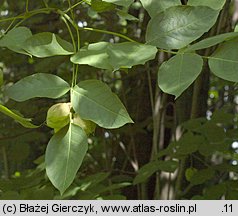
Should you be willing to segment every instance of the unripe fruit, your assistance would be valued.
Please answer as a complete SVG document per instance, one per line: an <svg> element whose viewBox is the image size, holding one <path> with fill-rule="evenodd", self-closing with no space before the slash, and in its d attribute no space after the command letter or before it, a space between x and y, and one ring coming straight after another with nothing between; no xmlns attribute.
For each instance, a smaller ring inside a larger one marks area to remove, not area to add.
<svg viewBox="0 0 238 216"><path fill-rule="evenodd" d="M75 114L73 119L73 123L79 126L84 130L87 135L88 135L94 132L96 127L96 124L93 122L89 120L85 120L80 118L81 117L77 114Z"/></svg>
<svg viewBox="0 0 238 216"><path fill-rule="evenodd" d="M70 103L59 103L50 107L47 113L47 117L46 120L47 126L55 129L55 133L56 132L68 124L69 124L70 120Z"/></svg>

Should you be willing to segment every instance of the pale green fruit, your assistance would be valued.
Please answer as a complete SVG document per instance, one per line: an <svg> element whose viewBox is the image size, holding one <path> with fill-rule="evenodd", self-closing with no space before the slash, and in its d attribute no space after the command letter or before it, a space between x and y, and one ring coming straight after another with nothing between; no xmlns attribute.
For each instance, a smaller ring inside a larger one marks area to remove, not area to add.
<svg viewBox="0 0 238 216"><path fill-rule="evenodd" d="M50 107L47 113L47 117L46 120L47 126L55 129L55 132L59 131L62 128L68 124L69 124L70 120L70 103L59 103Z"/></svg>
<svg viewBox="0 0 238 216"><path fill-rule="evenodd" d="M96 127L96 124L93 122L89 120L85 120L80 118L81 117L77 114L75 114L73 119L73 123L79 126L84 130L87 135L88 135L94 132Z"/></svg>

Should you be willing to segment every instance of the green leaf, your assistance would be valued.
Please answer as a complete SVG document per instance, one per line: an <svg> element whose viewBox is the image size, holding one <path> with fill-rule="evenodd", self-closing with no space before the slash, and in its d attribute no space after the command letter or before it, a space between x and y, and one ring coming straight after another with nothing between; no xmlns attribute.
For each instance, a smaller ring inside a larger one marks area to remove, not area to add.
<svg viewBox="0 0 238 216"><path fill-rule="evenodd" d="M234 32L238 32L238 25L237 23L234 29Z"/></svg>
<svg viewBox="0 0 238 216"><path fill-rule="evenodd" d="M127 200L127 197L120 194L114 194L112 195L108 195L97 198L99 200Z"/></svg>
<svg viewBox="0 0 238 216"><path fill-rule="evenodd" d="M23 199L21 195L16 191L8 191L6 192L2 192L0 198L2 200L14 200L12 199L17 200L21 200Z"/></svg>
<svg viewBox="0 0 238 216"><path fill-rule="evenodd" d="M52 33L48 32L43 32L34 35L27 39L24 44L24 50L31 54L32 55L41 58L53 56L62 55L70 55L74 53L72 44L62 39L58 36Z"/></svg>
<svg viewBox="0 0 238 216"><path fill-rule="evenodd" d="M220 183L220 184L209 186L211 187L207 188L204 194L204 198L207 200L218 200L218 199L220 200L223 195L226 194L227 188L226 190L226 185L224 183Z"/></svg>
<svg viewBox="0 0 238 216"><path fill-rule="evenodd" d="M84 179L80 181L80 184L79 189L83 191L85 191L93 187L98 185L100 183L105 180L109 177L110 173L102 172L101 172L88 176Z"/></svg>
<svg viewBox="0 0 238 216"><path fill-rule="evenodd" d="M133 0L104 0L102 1L107 2L115 4L121 6L128 7L135 1Z"/></svg>
<svg viewBox="0 0 238 216"><path fill-rule="evenodd" d="M238 50L237 48L238 38L235 38L235 39L228 41L224 43L220 46L218 48L209 59L209 66L212 72L217 76L221 78L229 81L238 82L238 75L237 71L238 63Z"/></svg>
<svg viewBox="0 0 238 216"><path fill-rule="evenodd" d="M226 194L226 195L225 199L228 200L237 200L238 194L238 190L237 189L235 190L229 189Z"/></svg>
<svg viewBox="0 0 238 216"><path fill-rule="evenodd" d="M91 0L91 6L93 10L99 13L107 11L111 11L111 10L115 9L115 6L112 4L105 1L99 0Z"/></svg>
<svg viewBox="0 0 238 216"><path fill-rule="evenodd" d="M149 163L148 163L140 168L137 175L134 180L133 183L134 184L138 184L144 182L154 173L159 170L158 166L159 166L160 161L153 161Z"/></svg>
<svg viewBox="0 0 238 216"><path fill-rule="evenodd" d="M226 140L226 134L223 128L218 126L217 125L217 124L211 121L209 121L200 128L198 128L196 132L201 133L206 139L207 140L199 145L199 153L205 156L209 156L217 152L224 152L229 150L230 143L231 141L230 140Z"/></svg>
<svg viewBox="0 0 238 216"><path fill-rule="evenodd" d="M85 133L79 126L72 124L68 125L70 126L62 129L53 136L49 142L46 151L45 159L46 167L46 172L50 180L55 187L59 190L62 195L67 188L71 185L87 151L88 148L87 137Z"/></svg>
<svg viewBox="0 0 238 216"><path fill-rule="evenodd" d="M174 171L178 168L178 164L179 165L177 161L172 160L169 160L165 161L160 161L158 168L159 166L159 170L166 172L170 172L171 173L176 172Z"/></svg>
<svg viewBox="0 0 238 216"><path fill-rule="evenodd" d="M134 21L139 21L139 19L132 15L127 13L126 11L120 10L118 8L117 13L117 14L121 19L125 20Z"/></svg>
<svg viewBox="0 0 238 216"><path fill-rule="evenodd" d="M193 41L200 37L212 27L215 23L219 12L205 6L200 6L196 7L192 6L175 6L169 8L163 12L159 13L151 19L147 27L146 38L147 44L153 45L161 48L168 49L178 49L182 48L186 46Z"/></svg>
<svg viewBox="0 0 238 216"><path fill-rule="evenodd" d="M133 185L129 182L123 182L121 183L114 184L107 186L102 186L100 187L99 185L92 188L91 191L96 194L100 194L108 192L117 190L123 188Z"/></svg>
<svg viewBox="0 0 238 216"><path fill-rule="evenodd" d="M207 181L214 177L215 173L214 170L213 170L209 168L205 169L199 170L193 174L190 180L191 184L193 185L197 185L202 184Z"/></svg>
<svg viewBox="0 0 238 216"><path fill-rule="evenodd" d="M143 6L146 10L149 13L150 17L154 17L157 14L165 10L170 7L174 6L181 5L181 4L180 0L140 0Z"/></svg>
<svg viewBox="0 0 238 216"><path fill-rule="evenodd" d="M6 90L6 94L11 98L16 101L21 102L32 98L39 97L54 98L58 98L62 96L68 92L70 88L69 84L59 77L55 75L42 73L37 73L24 78L19 81Z"/></svg>
<svg viewBox="0 0 238 216"><path fill-rule="evenodd" d="M226 131L226 134L227 138L232 138L230 139L237 140L238 138L238 128L233 128L235 129L230 129Z"/></svg>
<svg viewBox="0 0 238 216"><path fill-rule="evenodd" d="M22 125L23 126L27 128L38 128L39 126L34 125L31 123L31 119L25 118L22 117L10 110L6 107L0 104L0 112L1 112L6 115L12 118Z"/></svg>
<svg viewBox="0 0 238 216"><path fill-rule="evenodd" d="M171 58L166 62L163 63L159 69L158 76L158 83L160 88L165 92L174 95L175 95L177 99L182 93L184 91L189 87L198 76L200 73L202 69L203 63L202 57L196 54L190 54L187 53L183 54L178 54L175 56Z"/></svg>
<svg viewBox="0 0 238 216"><path fill-rule="evenodd" d="M133 42L124 42L126 43L110 44L109 47L108 52L107 52L109 56L109 61L114 69L115 70L121 68L130 68L135 65L144 64L148 61L155 58L156 52L157 54L157 48L153 46L141 44Z"/></svg>
<svg viewBox="0 0 238 216"><path fill-rule="evenodd" d="M203 117L199 117L201 118L191 119L187 121L182 123L181 126L186 130L191 131L195 131L203 125L207 120L207 119Z"/></svg>
<svg viewBox="0 0 238 216"><path fill-rule="evenodd" d="M174 143L173 155L176 156L184 155L188 155L197 151L200 144L205 142L203 136L196 135L192 134L194 133L188 132L182 136L180 140Z"/></svg>
<svg viewBox="0 0 238 216"><path fill-rule="evenodd" d="M207 48L218 44L227 40L234 39L232 38L238 37L238 32L228 32L230 33L226 33L218 35L204 39L190 46L185 50L186 52L198 50Z"/></svg>
<svg viewBox="0 0 238 216"><path fill-rule="evenodd" d="M226 200L237 200L238 194L238 183L237 185L238 181L236 180L228 180L224 183L226 183L226 187L227 191L226 195L225 199L226 197Z"/></svg>
<svg viewBox="0 0 238 216"><path fill-rule="evenodd" d="M24 27L16 27L11 30L5 35L0 39L0 47L5 47L15 52L23 54L30 55L23 49L24 47L24 43L27 39L31 37L32 35L31 31L28 28Z"/></svg>
<svg viewBox="0 0 238 216"><path fill-rule="evenodd" d="M192 167L187 169L186 168L185 174L186 180L189 181L190 181L192 177L197 171L197 169Z"/></svg>
<svg viewBox="0 0 238 216"><path fill-rule="evenodd" d="M226 1L227 0L189 0L188 3L188 5L195 6L207 6L215 10L221 10L223 7Z"/></svg>
<svg viewBox="0 0 238 216"><path fill-rule="evenodd" d="M28 176L22 175L21 177L15 178L11 178L11 180L7 180L1 179L0 182L0 186L1 190L5 192L6 191L11 190L20 191L20 190L36 186L37 185L39 185L42 179L42 175L35 172L35 174L33 173L30 174L32 175L26 175Z"/></svg>
<svg viewBox="0 0 238 216"><path fill-rule="evenodd" d="M54 199L55 190L54 189L51 185L43 186L40 183L38 187L36 187L27 189L21 192L21 195L24 197L21 199L26 200L50 200Z"/></svg>
<svg viewBox="0 0 238 216"><path fill-rule="evenodd" d="M100 126L106 128L117 128L122 126L127 123L131 123L133 122L126 110L126 109L119 99L115 94L111 92L111 89L107 85L102 82L98 80L87 80L81 82L73 88L72 93L72 105L75 111L79 114L82 119L90 120L94 122Z"/></svg>
<svg viewBox="0 0 238 216"><path fill-rule="evenodd" d="M88 46L83 48L77 53L71 57L71 61L76 64L87 64L98 68L112 70L116 70L122 68L130 68L135 65L144 64L148 61L155 58L157 51L156 47L148 45L141 44L133 42L127 42L115 44L104 42L98 42L100 43L91 44Z"/></svg>
<svg viewBox="0 0 238 216"><path fill-rule="evenodd" d="M221 142L226 138L226 134L225 133L224 128L217 126L217 124L211 121L208 121L207 123L202 126L202 127L197 130L197 132L199 132L205 136L209 141L213 143L217 143Z"/></svg>
<svg viewBox="0 0 238 216"><path fill-rule="evenodd" d="M232 124L234 120L234 114L230 113L229 110L224 107L218 110L216 110L213 112L211 121L216 124L220 124L218 123L225 124Z"/></svg>
<svg viewBox="0 0 238 216"><path fill-rule="evenodd" d="M75 63L76 64L86 64L95 67L103 69L113 70L112 66L110 64L109 60L109 56L107 52L107 48L109 44L110 43L104 42L100 42L98 43L90 44L87 46L80 49L80 51L70 58L71 62Z"/></svg>
<svg viewBox="0 0 238 216"><path fill-rule="evenodd" d="M192 197L191 200L205 200L203 196L199 195L196 195Z"/></svg>
<svg viewBox="0 0 238 216"><path fill-rule="evenodd" d="M144 182L154 173L159 170L167 172L173 172L177 169L178 165L178 162L176 161L170 160L168 161L154 161L150 162L143 166L139 169L138 174L135 178L133 182L133 184L136 184Z"/></svg>
<svg viewBox="0 0 238 216"><path fill-rule="evenodd" d="M230 142L216 143L212 143L208 141L204 142L206 143L203 143L200 145L198 150L200 154L206 157L212 156L214 154L221 153L225 153L229 151L229 146Z"/></svg>

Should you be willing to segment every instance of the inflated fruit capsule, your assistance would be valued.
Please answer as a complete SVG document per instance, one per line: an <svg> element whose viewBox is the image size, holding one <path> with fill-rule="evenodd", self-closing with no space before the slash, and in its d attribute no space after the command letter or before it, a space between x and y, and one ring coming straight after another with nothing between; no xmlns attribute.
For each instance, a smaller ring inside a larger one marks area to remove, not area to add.
<svg viewBox="0 0 238 216"><path fill-rule="evenodd" d="M94 132L96 127L96 124L93 122L89 120L87 120L80 118L81 117L77 114L75 114L73 119L73 123L79 126L84 130L87 135L88 135Z"/></svg>
<svg viewBox="0 0 238 216"><path fill-rule="evenodd" d="M46 120L47 126L55 129L55 133L56 132L68 124L69 124L70 120L70 103L58 103L50 107L47 113L47 117Z"/></svg>

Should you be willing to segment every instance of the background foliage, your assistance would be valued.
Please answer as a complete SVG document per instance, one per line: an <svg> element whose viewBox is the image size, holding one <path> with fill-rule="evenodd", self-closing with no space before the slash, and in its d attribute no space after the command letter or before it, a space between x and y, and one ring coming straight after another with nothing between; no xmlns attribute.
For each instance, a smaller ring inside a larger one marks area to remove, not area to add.
<svg viewBox="0 0 238 216"><path fill-rule="evenodd" d="M0 199L222 199L238 199L238 155L237 103L238 57L235 1L173 0L62 0L22 1L0 0L0 49L0 136L1 160ZM49 118L49 108L56 104L69 103L68 110L60 110L61 118Z"/></svg>

